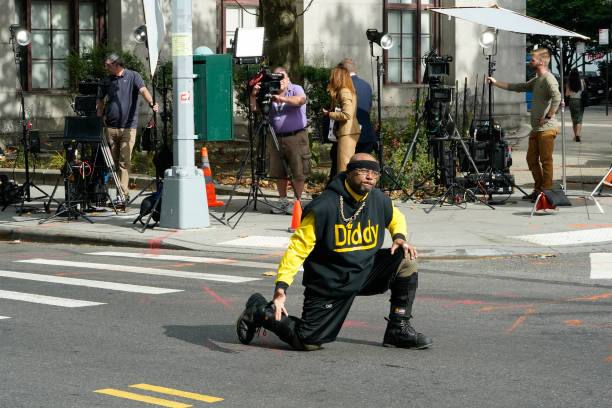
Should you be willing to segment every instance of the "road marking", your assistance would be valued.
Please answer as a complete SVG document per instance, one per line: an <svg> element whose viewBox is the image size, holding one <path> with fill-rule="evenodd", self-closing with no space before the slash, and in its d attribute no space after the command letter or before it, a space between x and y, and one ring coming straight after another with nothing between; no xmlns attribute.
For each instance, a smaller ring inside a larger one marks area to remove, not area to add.
<svg viewBox="0 0 612 408"><path fill-rule="evenodd" d="M612 228L598 228L594 229L554 233L514 236L513 238L533 243L544 246L551 246L572 245L581 244L596 243L612 241Z"/></svg>
<svg viewBox="0 0 612 408"><path fill-rule="evenodd" d="M191 405L182 403L138 394L109 388L110 389L106 389L96 390L94 392L133 400L166 407L171 408L187 408L193 406Z"/></svg>
<svg viewBox="0 0 612 408"><path fill-rule="evenodd" d="M526 320L527 316L531 314L536 312L536 310L530 309L528 309L523 315L518 318L510 328L509 327L505 333L505 335L506 335L513 331L516 328L525 320Z"/></svg>
<svg viewBox="0 0 612 408"><path fill-rule="evenodd" d="M261 278L253 278L225 275L191 272L141 267L107 264L70 261L51 259L44 259L36 258L34 259L20 260L15 262L71 267L77 268L94 269L131 273L164 276L176 277L192 279L209 280L234 283L241 283L259 280Z"/></svg>
<svg viewBox="0 0 612 408"><path fill-rule="evenodd" d="M219 402L225 399L212 396L200 394L184 391L163 387L147 384L136 384L134 385L130 385L130 387L162 393L191 399L205 402L210 403Z"/></svg>
<svg viewBox="0 0 612 408"><path fill-rule="evenodd" d="M244 246L262 248L282 248L287 249L289 242L289 236L285 237L275 236L277 237L263 236L247 236L249 237L240 238L232 240L219 243L218 245L222 245L237 246L242 247Z"/></svg>
<svg viewBox="0 0 612 408"><path fill-rule="evenodd" d="M114 290L128 292L148 294L162 294L178 292L182 292L182 290L161 288L155 287L135 285L101 281L84 279L80 279L37 274L14 272L10 271L0 270L0 277L4 277L53 283L104 289Z"/></svg>
<svg viewBox="0 0 612 408"><path fill-rule="evenodd" d="M590 253L591 266L591 270L590 279L612 279L612 253Z"/></svg>
<svg viewBox="0 0 612 408"><path fill-rule="evenodd" d="M151 259L156 260L180 261L187 262L213 264L219 264L243 267L261 268L270 269L276 269L278 264L234 260L230 259L189 256L169 255L146 253L137 253L104 251L102 252L94 252L86 253L86 255L107 256L111 256L131 258Z"/></svg>
<svg viewBox="0 0 612 408"><path fill-rule="evenodd" d="M9 319L12 317L0 316L0 320L5 319Z"/></svg>
<svg viewBox="0 0 612 408"><path fill-rule="evenodd" d="M33 303L43 304L56 306L74 308L81 307L102 305L106 303L93 302L73 299L55 297L33 294L0 290L0 298L23 301Z"/></svg>

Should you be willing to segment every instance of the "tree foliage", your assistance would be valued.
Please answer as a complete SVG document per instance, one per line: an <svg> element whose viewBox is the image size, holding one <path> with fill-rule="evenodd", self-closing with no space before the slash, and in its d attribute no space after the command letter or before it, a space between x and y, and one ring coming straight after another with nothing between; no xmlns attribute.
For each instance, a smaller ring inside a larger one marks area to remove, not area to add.
<svg viewBox="0 0 612 408"><path fill-rule="evenodd" d="M609 28L612 21L612 3L608 0L527 0L527 15L558 26L590 37L586 44L588 52L596 52L602 48L598 44L598 28ZM563 37L563 44L564 50L563 57L564 71L567 76L570 69L579 65L575 54L576 48L576 43L583 40ZM534 35L530 37L532 43L544 45L554 53L553 58L559 63L560 48L558 39L553 37Z"/></svg>
<svg viewBox="0 0 612 408"><path fill-rule="evenodd" d="M149 75L146 74L146 69L144 64L135 53L125 50L117 49L117 47L106 45L102 43L97 43L90 49L80 52L77 49L72 51L67 60L70 79L70 85L72 90L77 90L79 82L87 78L99 80L104 78L109 74L104 68L105 56L111 52L116 52L122 57L125 67L129 69L137 72L141 75L145 82L149 83Z"/></svg>
<svg viewBox="0 0 612 408"><path fill-rule="evenodd" d="M298 15L295 0L260 0L259 5L258 21L259 25L265 27L265 33L266 41L264 47L264 54L268 59L270 66L282 66L286 68L291 79L300 83L300 51L298 31Z"/></svg>

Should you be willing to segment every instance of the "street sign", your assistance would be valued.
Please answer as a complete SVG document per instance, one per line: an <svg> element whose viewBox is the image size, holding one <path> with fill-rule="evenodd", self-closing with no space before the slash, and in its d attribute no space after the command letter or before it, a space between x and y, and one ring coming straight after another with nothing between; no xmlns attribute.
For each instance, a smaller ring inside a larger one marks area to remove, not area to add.
<svg viewBox="0 0 612 408"><path fill-rule="evenodd" d="M576 52L579 54L584 54L586 51L585 43L583 42L577 42L576 45Z"/></svg>
<svg viewBox="0 0 612 408"><path fill-rule="evenodd" d="M599 44L602 45L608 45L609 43L609 29L599 29Z"/></svg>

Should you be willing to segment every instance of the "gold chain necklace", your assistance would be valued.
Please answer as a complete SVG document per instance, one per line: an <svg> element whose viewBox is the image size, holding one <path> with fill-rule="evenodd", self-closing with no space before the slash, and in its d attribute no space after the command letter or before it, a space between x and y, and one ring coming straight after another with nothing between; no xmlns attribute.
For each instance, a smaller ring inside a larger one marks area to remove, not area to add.
<svg viewBox="0 0 612 408"><path fill-rule="evenodd" d="M339 198L340 204L340 214L343 221L347 224L347 228L350 229L352 228L352 224L364 207L366 203L365 198L362 202L360 206L350 218L346 218L344 215L343 202L343 198L340 194Z"/></svg>

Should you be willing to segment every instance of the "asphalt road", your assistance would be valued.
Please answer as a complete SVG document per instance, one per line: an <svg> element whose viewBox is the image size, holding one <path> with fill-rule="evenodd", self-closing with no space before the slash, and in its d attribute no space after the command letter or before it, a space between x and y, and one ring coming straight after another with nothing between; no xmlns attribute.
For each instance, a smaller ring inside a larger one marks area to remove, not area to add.
<svg viewBox="0 0 612 408"><path fill-rule="evenodd" d="M580 253L550 258L481 259L422 262L413 326L434 338L434 347L418 351L381 348L388 306L387 295L357 299L338 340L320 351L309 353L292 351L272 334L256 337L250 346L241 345L234 336L234 322L248 296L257 290L269 298L273 288L273 272L280 255L213 254L190 251L146 251L128 248L0 243L0 407L14 408L123 407L327 407L604 407L612 404L612 280L592 280L590 254ZM302 299L299 276L289 293L289 311L298 314Z"/></svg>

